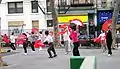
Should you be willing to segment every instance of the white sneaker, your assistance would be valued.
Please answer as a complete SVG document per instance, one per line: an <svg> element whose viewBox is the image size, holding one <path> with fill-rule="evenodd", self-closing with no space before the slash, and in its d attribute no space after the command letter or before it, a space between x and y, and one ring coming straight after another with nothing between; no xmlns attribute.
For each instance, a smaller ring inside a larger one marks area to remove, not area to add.
<svg viewBox="0 0 120 69"><path fill-rule="evenodd" d="M108 54L108 58L109 57L112 55Z"/></svg>
<svg viewBox="0 0 120 69"><path fill-rule="evenodd" d="M27 55L27 53L24 53L24 55Z"/></svg>
<svg viewBox="0 0 120 69"><path fill-rule="evenodd" d="M65 55L69 54L67 53L69 52L65 52Z"/></svg>
<svg viewBox="0 0 120 69"><path fill-rule="evenodd" d="M36 51L31 51L34 53Z"/></svg>
<svg viewBox="0 0 120 69"><path fill-rule="evenodd" d="M43 49L40 47L39 50L40 51Z"/></svg>

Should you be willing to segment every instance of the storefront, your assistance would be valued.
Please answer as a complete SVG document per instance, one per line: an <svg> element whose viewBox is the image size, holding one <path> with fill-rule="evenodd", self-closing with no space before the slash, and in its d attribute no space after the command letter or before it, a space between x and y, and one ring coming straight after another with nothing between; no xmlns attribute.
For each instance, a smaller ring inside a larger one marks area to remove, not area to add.
<svg viewBox="0 0 120 69"><path fill-rule="evenodd" d="M19 35L22 31L23 30L23 26L24 22L22 21L9 21L8 24L8 34L11 34L13 32L16 34L14 35Z"/></svg>
<svg viewBox="0 0 120 69"><path fill-rule="evenodd" d="M88 15L68 15L66 16L60 16L58 17L58 21L59 25L61 25L65 23L69 25L71 19L72 20L77 19L81 21L85 24L85 28L84 26L85 31L83 32L86 32L87 35L88 23ZM80 33L82 32L81 30ZM83 29L83 28L82 27L82 29Z"/></svg>

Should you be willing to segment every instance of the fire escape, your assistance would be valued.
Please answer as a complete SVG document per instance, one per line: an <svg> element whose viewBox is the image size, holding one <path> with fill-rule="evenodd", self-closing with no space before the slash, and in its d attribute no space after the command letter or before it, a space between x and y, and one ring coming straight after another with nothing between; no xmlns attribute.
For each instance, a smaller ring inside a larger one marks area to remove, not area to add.
<svg viewBox="0 0 120 69"><path fill-rule="evenodd" d="M58 13L61 14L66 14L68 10L69 12L69 9L74 8L75 9L76 8L87 7L91 7L91 9L94 5L94 0L58 0Z"/></svg>

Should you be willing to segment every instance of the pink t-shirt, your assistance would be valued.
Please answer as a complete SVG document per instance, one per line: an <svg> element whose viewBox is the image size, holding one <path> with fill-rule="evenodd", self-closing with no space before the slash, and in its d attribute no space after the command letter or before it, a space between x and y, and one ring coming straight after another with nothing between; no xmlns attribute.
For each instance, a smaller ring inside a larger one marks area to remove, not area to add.
<svg viewBox="0 0 120 69"><path fill-rule="evenodd" d="M73 42L78 42L78 35L76 31L71 31L70 36L71 37Z"/></svg>

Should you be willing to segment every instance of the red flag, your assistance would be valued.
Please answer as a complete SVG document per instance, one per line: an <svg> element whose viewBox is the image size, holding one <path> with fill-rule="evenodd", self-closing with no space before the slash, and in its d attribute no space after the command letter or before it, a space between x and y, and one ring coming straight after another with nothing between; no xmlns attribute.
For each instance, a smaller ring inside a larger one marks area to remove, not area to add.
<svg viewBox="0 0 120 69"><path fill-rule="evenodd" d="M34 46L36 48L45 47L45 45L40 41L42 40L36 40Z"/></svg>
<svg viewBox="0 0 120 69"><path fill-rule="evenodd" d="M5 34L3 37L4 42L9 43L10 43L10 40L9 40L7 35Z"/></svg>
<svg viewBox="0 0 120 69"><path fill-rule="evenodd" d="M27 36L26 36L22 34L20 35L19 35L17 39L16 44L24 44L22 43L27 41L26 40Z"/></svg>

